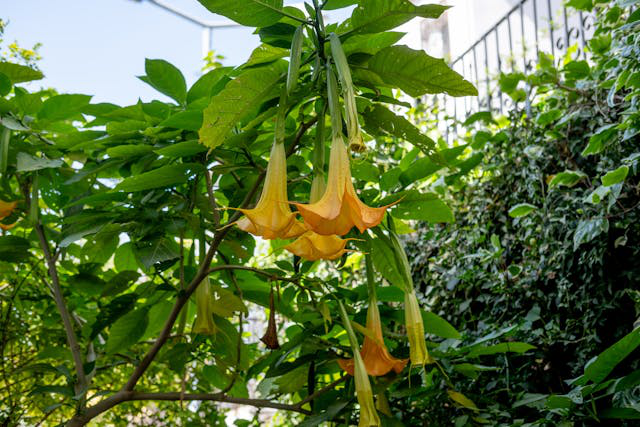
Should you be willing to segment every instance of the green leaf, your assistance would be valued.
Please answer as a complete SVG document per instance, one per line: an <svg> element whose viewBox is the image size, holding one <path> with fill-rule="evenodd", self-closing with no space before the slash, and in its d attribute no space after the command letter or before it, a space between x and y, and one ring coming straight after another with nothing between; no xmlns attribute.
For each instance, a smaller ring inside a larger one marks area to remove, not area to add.
<svg viewBox="0 0 640 427"><path fill-rule="evenodd" d="M49 159L36 157L20 151L17 155L17 171L22 172L39 170L47 168L56 168L60 167L63 163L63 161L59 159Z"/></svg>
<svg viewBox="0 0 640 427"><path fill-rule="evenodd" d="M471 349L469 353L468 352L468 357L476 357L501 353L508 353L508 352L521 354L536 348L536 347L530 344L522 342L505 342L497 344L488 346L479 346Z"/></svg>
<svg viewBox="0 0 640 427"><path fill-rule="evenodd" d="M603 186L611 186L623 182L627 176L629 171L629 166L621 166L616 169L608 172L601 178Z"/></svg>
<svg viewBox="0 0 640 427"><path fill-rule="evenodd" d="M617 128L616 130L617 123L604 126L598 129L590 138L588 144L585 148L581 154L584 156L600 153L617 135Z"/></svg>
<svg viewBox="0 0 640 427"><path fill-rule="evenodd" d="M284 57L289 56L289 49L281 48L269 45L270 44L262 44L254 49L248 60L243 65L243 67L248 67L272 62Z"/></svg>
<svg viewBox="0 0 640 427"><path fill-rule="evenodd" d="M129 271L129 270L134 271L138 269L138 264L136 260L135 255L133 251L133 245L131 242L127 242L117 248L114 255L114 263L116 271L120 272Z"/></svg>
<svg viewBox="0 0 640 427"><path fill-rule="evenodd" d="M536 119L536 123L541 126L544 127L554 122L562 116L565 112L559 109L553 109L540 114Z"/></svg>
<svg viewBox="0 0 640 427"><path fill-rule="evenodd" d="M276 23L284 16L282 12L283 1L280 0L197 0L210 11L216 14L222 15L242 25L254 27L265 27Z"/></svg>
<svg viewBox="0 0 640 427"><path fill-rule="evenodd" d="M597 384L604 380L613 370L623 360L640 345L640 328L637 328L631 332L596 357L596 358L586 365L584 373L585 377Z"/></svg>
<svg viewBox="0 0 640 427"><path fill-rule="evenodd" d="M436 150L435 142L430 138L423 134L410 122L402 116L397 115L385 107L379 104L373 104L364 109L362 116L365 121L364 130L368 133L375 136L382 136L395 137L409 142L419 148L427 155L433 154Z"/></svg>
<svg viewBox="0 0 640 427"><path fill-rule="evenodd" d="M5 236L0 236L0 261L13 262L19 262L27 259L31 255L28 251L30 247L30 243L28 240L21 237L10 235Z"/></svg>
<svg viewBox="0 0 640 427"><path fill-rule="evenodd" d="M153 147L149 145L143 145L125 144L127 145L122 145L111 147L106 150L106 154L110 157L122 157L126 158L144 155L149 153L153 151Z"/></svg>
<svg viewBox="0 0 640 427"><path fill-rule="evenodd" d="M371 241L371 250L373 263L376 269L391 285L396 286L402 289L410 289L412 284L407 283L405 276L400 270L395 256L393 247L381 238L373 238Z"/></svg>
<svg viewBox="0 0 640 427"><path fill-rule="evenodd" d="M578 10L587 11L591 11L593 8L593 1L591 0L569 0L566 2L566 6L568 6Z"/></svg>
<svg viewBox="0 0 640 427"><path fill-rule="evenodd" d="M160 92L172 98L182 104L186 102L187 93L186 84L184 77L178 68L164 60L156 59L145 59L145 68L146 76L138 77L153 87Z"/></svg>
<svg viewBox="0 0 640 427"><path fill-rule="evenodd" d="M208 150L205 146L201 144L196 140L186 141L177 143L164 147L160 149L156 149L155 152L160 155L166 157L186 157L205 152Z"/></svg>
<svg viewBox="0 0 640 427"><path fill-rule="evenodd" d="M577 250L580 245L584 243L588 243L601 234L608 231L609 227L609 221L605 218L594 218L596 219L583 220L579 222L574 234L573 240L574 246L574 251Z"/></svg>
<svg viewBox="0 0 640 427"><path fill-rule="evenodd" d="M159 124L159 126L171 127L172 128L186 130L197 131L201 128L203 120L203 112L196 110L189 110L187 111L179 112L171 116Z"/></svg>
<svg viewBox="0 0 640 427"><path fill-rule="evenodd" d="M223 84L229 81L227 75L230 71L230 67L222 67L209 71L198 79L189 90L187 94L187 102L190 103L199 99L212 96L214 91L218 88L222 89Z"/></svg>
<svg viewBox="0 0 640 427"><path fill-rule="evenodd" d="M557 186L563 186L572 187L587 176L586 174L580 171L576 171L564 170L566 171L556 174L548 184L549 189L553 188Z"/></svg>
<svg viewBox="0 0 640 427"><path fill-rule="evenodd" d="M166 238L162 238L156 240L139 242L134 246L133 250L138 260L148 269L157 263L177 259L179 256L176 243Z"/></svg>
<svg viewBox="0 0 640 427"><path fill-rule="evenodd" d="M14 85L19 83L36 80L40 80L44 77L43 73L37 70L30 67L9 62L4 61L0 61L0 72L8 77Z"/></svg>
<svg viewBox="0 0 640 427"><path fill-rule="evenodd" d="M477 96L478 92L474 86L460 75L448 67L444 60L431 57L421 50L413 50L406 46L391 46L380 51L370 59L368 65L369 69L379 75L386 84L399 88L409 95L416 97L428 94L446 93L452 96Z"/></svg>
<svg viewBox="0 0 640 427"><path fill-rule="evenodd" d="M133 345L137 343L144 333L148 323L148 308L144 307L133 311L121 317L110 327L109 334L106 344L106 350L107 354L113 354L119 352L123 352Z"/></svg>
<svg viewBox="0 0 640 427"><path fill-rule="evenodd" d="M130 312L138 298L137 294L133 293L129 293L117 297L110 301L107 305L102 307L98 313L95 321L91 328L90 340L92 340L106 327L111 325L119 318L125 314Z"/></svg>
<svg viewBox="0 0 640 427"><path fill-rule="evenodd" d="M232 81L218 94L212 98L210 104L204 111L203 125L199 132L201 142L208 147L214 148L222 144L229 135L230 131L249 113L257 108L260 103L275 93L274 89L283 76L282 66L273 65L248 70Z"/></svg>
<svg viewBox="0 0 640 427"><path fill-rule="evenodd" d="M445 11L450 7L448 6L434 4L430 4L417 6L406 0L366 0L358 3L351 16L351 31L357 33L378 33L395 28L416 17L431 18L436 19Z"/></svg>
<svg viewBox="0 0 640 427"><path fill-rule="evenodd" d="M424 324L425 332L430 333L442 338L451 339L461 339L461 335L448 321L434 313L429 311L422 311L422 315Z"/></svg>
<svg viewBox="0 0 640 427"><path fill-rule="evenodd" d="M189 177L203 170L203 166L196 163L183 163L164 166L151 171L129 177L116 186L115 191L120 191L131 192L147 190L157 188L171 186L183 183L187 181Z"/></svg>
<svg viewBox="0 0 640 427"><path fill-rule="evenodd" d="M636 419L640 420L640 411L636 410L632 408L624 408L614 407L612 408L607 408L598 412L598 417L602 419Z"/></svg>
<svg viewBox="0 0 640 427"><path fill-rule="evenodd" d="M334 10L347 7L358 3L358 0L327 0L324 4L323 10Z"/></svg>
<svg viewBox="0 0 640 427"><path fill-rule="evenodd" d="M12 83L8 76L0 72L0 96L4 96L10 93L12 87Z"/></svg>
<svg viewBox="0 0 640 427"><path fill-rule="evenodd" d="M449 223L454 221L453 211L434 193L422 193L417 190L412 190L402 193L400 201L391 212L394 217L407 220L410 219L427 221L431 223ZM392 196L397 200L400 194Z"/></svg>
<svg viewBox="0 0 640 427"><path fill-rule="evenodd" d="M508 213L510 217L515 218L521 217L527 215L536 209L537 209L537 207L531 204L527 203L519 203L521 204L517 204L510 209Z"/></svg>
<svg viewBox="0 0 640 427"><path fill-rule="evenodd" d="M474 402L463 394L452 390L448 390L447 393L451 399L465 408L475 411L479 411L479 409Z"/></svg>
<svg viewBox="0 0 640 427"><path fill-rule="evenodd" d="M340 399L331 402L327 408L327 409L317 414L312 415L304 418L300 424L297 425L300 427L315 427L332 420L351 402L348 400L340 400Z"/></svg>
<svg viewBox="0 0 640 427"><path fill-rule="evenodd" d="M406 33L400 32L383 32L385 33L356 35L349 37L343 44L343 49L346 55L348 56L355 53L365 53L369 55L373 55L384 48L395 44L406 35Z"/></svg>
<svg viewBox="0 0 640 427"><path fill-rule="evenodd" d="M44 120L62 120L74 117L80 114L82 109L88 105L92 96L75 94L64 94L54 96L46 100L43 105L38 114L38 118Z"/></svg>

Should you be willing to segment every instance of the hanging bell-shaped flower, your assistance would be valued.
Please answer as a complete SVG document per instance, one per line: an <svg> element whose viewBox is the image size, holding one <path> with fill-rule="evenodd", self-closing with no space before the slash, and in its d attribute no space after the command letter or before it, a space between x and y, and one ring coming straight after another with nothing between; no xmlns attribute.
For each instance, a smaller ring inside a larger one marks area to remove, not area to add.
<svg viewBox="0 0 640 427"><path fill-rule="evenodd" d="M211 286L208 277L206 277L200 284L195 291L196 305L196 319L195 324L192 330L195 333L207 335L214 335L217 331L213 318Z"/></svg>

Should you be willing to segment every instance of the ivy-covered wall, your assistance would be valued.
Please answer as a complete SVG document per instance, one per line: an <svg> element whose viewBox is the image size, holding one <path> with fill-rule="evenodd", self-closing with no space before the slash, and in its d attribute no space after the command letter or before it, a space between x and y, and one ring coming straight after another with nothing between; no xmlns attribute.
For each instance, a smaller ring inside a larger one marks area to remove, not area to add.
<svg viewBox="0 0 640 427"><path fill-rule="evenodd" d="M640 270L640 183L638 172L640 153L640 114L638 110L640 87L640 13L629 11L630 2L619 1L595 10L599 21L594 38L589 44L592 57L589 61L549 57L542 54L535 74L512 73L500 77L501 89L518 104L505 119L479 113L467 121L466 134L458 143L467 143L484 154L482 162L472 174L458 180L446 190L457 221L447 225L421 227L418 238L408 239L414 276L432 310L449 321L469 339L512 326L511 336L538 348L527 356L510 354L479 358L465 392L479 405L510 411L506 419L531 418L531 408L541 405L535 394L565 395L576 388L567 381L582 375L588 362L631 331L638 319ZM544 418L550 419L597 420L602 400L589 409L572 399L557 408L546 402ZM625 375L640 367L637 350L616 367L614 374ZM640 395L637 384L624 394L611 394L619 407ZM530 90L534 101L531 116L526 115L522 98ZM592 9L592 2L582 2L582 9Z"/></svg>

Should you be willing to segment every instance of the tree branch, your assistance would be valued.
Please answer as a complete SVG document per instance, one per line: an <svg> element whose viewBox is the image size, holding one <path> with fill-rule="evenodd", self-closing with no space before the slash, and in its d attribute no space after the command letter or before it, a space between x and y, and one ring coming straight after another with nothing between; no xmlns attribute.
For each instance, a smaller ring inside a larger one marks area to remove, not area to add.
<svg viewBox="0 0 640 427"><path fill-rule="evenodd" d="M136 400L150 400L151 398L159 400L208 400L251 405L259 407L273 407L277 409L294 410L301 413L309 413L309 411L298 408L293 405L286 405L263 400L234 398L218 394L195 394L187 395L180 393L137 393L133 391L137 383L168 339L181 310L202 281L213 269L223 270L227 266L209 267L219 246L231 228L226 226L215 232L208 251L195 276L184 291L178 298L160 334L154 343L134 370L124 387L113 395L88 408L82 413L76 415L66 424L71 427L82 426L98 415L125 401ZM306 123L302 123L287 151L287 156L291 155L295 150L305 132L316 122L317 116ZM265 176L265 172L263 171L245 197L240 206L246 207L254 198ZM230 218L228 224L232 224L243 214L237 210Z"/></svg>
<svg viewBox="0 0 640 427"><path fill-rule="evenodd" d="M63 325L72 356L78 380L75 389L77 395L85 390L87 385L82 358L81 351L73 325L70 313L65 302L60 283L55 259L50 250L43 227L38 217L34 225L34 229L38 237L41 249L42 249L51 281L51 291L58 310L62 319ZM23 190L27 204L32 203L28 188L24 187ZM79 404L83 405L84 399L81 399Z"/></svg>

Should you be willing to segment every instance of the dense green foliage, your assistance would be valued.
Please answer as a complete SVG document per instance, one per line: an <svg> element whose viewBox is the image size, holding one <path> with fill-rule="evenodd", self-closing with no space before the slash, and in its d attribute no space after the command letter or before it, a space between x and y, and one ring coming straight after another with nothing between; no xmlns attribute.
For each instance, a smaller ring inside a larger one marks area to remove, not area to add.
<svg viewBox="0 0 640 427"><path fill-rule="evenodd" d="M562 420L587 423L606 418L638 418L640 360L637 350L610 374L595 379L586 368L590 360L632 331L639 315L640 303L637 285L640 274L640 96L640 13L629 14L629 1L596 8L598 19L596 32L590 43L590 61L574 60L575 50L559 61L541 53L536 73L525 77L521 72L501 76L501 90L512 98L518 107L497 123L486 114L477 114L467 122L465 140L485 155L476 172L464 178L447 181L454 186L440 187L456 213L456 222L445 226L423 227L409 251L414 273L429 306L452 323L469 341L496 330L512 328L508 335L536 346L534 357L506 355L479 358L476 363L484 366L461 373L472 378L464 392L506 425L515 424L517 419L529 422L539 417L554 426ZM531 91L533 99L530 116L525 112L524 89ZM440 410L437 419L444 425L450 418L449 412ZM602 385L594 392L588 380ZM434 408L429 400L421 408Z"/></svg>

